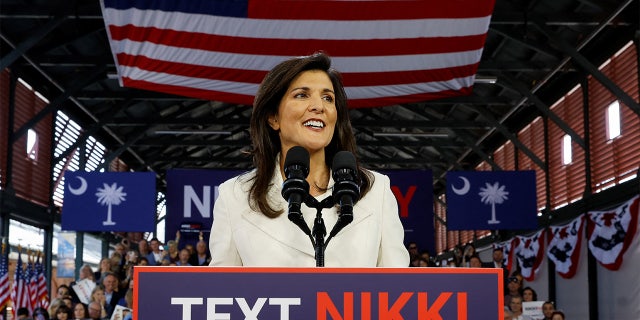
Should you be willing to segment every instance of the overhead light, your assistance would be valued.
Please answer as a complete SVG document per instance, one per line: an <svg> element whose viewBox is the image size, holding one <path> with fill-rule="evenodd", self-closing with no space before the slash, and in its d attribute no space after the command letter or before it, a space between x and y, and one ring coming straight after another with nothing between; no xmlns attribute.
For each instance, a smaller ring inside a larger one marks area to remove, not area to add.
<svg viewBox="0 0 640 320"><path fill-rule="evenodd" d="M489 84L495 84L497 81L497 77L495 76L486 76L476 75L474 82L474 83Z"/></svg>
<svg viewBox="0 0 640 320"><path fill-rule="evenodd" d="M153 133L159 135L178 135L182 134L197 135L231 135L231 131L223 131L201 130L158 130Z"/></svg>
<svg viewBox="0 0 640 320"><path fill-rule="evenodd" d="M444 133L420 133L400 132L377 132L373 133L374 138L375 137L412 137L435 138L448 138L449 136L448 134Z"/></svg>

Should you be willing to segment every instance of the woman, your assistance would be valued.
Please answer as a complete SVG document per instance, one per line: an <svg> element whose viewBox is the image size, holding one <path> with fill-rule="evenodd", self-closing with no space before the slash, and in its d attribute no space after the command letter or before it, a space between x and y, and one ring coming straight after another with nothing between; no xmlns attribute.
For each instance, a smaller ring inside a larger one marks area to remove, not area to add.
<svg viewBox="0 0 640 320"><path fill-rule="evenodd" d="M100 286L96 286L92 291L91 296L91 302L98 302L101 307L101 318L103 318L107 317L106 304L107 304L106 299L106 297L104 289Z"/></svg>
<svg viewBox="0 0 640 320"><path fill-rule="evenodd" d="M250 125L253 161L256 169L225 182L219 188L219 197L214 206L214 219L209 245L212 257L211 265L280 266L302 267L316 265L313 246L308 236L287 218L287 201L281 196L281 187L284 180L284 163L288 150L295 146L301 146L310 153L309 174L306 179L311 187L309 193L319 201L331 196L332 179L330 168L335 154L340 151L356 152L355 140L349 120L346 95L339 72L332 68L329 56L320 53L310 56L291 59L278 65L267 74L256 95ZM339 232L325 250L325 266L364 267L384 266L405 267L409 265L409 255L403 244L404 231L399 219L396 201L391 191L388 177L364 169L358 165L357 170L361 197L354 207L354 221ZM338 207L334 206L321 212L327 230L331 230L338 218ZM302 205L303 216L310 229L317 211Z"/></svg>
<svg viewBox="0 0 640 320"><path fill-rule="evenodd" d="M73 315L71 309L67 305L63 304L56 310L55 317L56 320L69 320L73 318Z"/></svg>
<svg viewBox="0 0 640 320"><path fill-rule="evenodd" d="M563 312L559 311L553 311L551 319L554 320L565 320L565 316Z"/></svg>
<svg viewBox="0 0 640 320"><path fill-rule="evenodd" d="M523 301L526 302L537 301L537 294L535 290L533 288L529 287L525 287L522 291L522 293Z"/></svg>
<svg viewBox="0 0 640 320"><path fill-rule="evenodd" d="M79 302L74 305L73 310L73 319L76 320L83 320L88 318L89 317L88 310L87 306L81 302Z"/></svg>

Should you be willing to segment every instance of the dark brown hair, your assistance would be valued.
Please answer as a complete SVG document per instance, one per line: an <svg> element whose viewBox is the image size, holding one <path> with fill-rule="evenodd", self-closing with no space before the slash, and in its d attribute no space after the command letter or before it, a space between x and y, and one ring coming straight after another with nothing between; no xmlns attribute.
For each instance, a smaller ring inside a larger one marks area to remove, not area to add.
<svg viewBox="0 0 640 320"><path fill-rule="evenodd" d="M275 169L277 156L281 149L281 144L278 132L272 129L268 124L269 117L277 114L279 105L291 82L302 72L310 70L320 70L325 72L329 77L334 88L337 114L337 122L332 140L325 149L325 162L327 166L331 167L334 155L340 151L349 151L356 155L356 145L350 121L346 93L343 86L340 73L331 67L331 60L325 53L316 53L309 56L298 57L287 60L274 67L266 76L260 86L254 100L253 110L250 122L250 132L253 148L251 152L256 172L249 194L249 202L253 210L259 211L269 217L273 218L282 214L282 210L275 210L267 200L267 193ZM361 196L365 195L370 188L373 181L373 176L362 168L358 162Z"/></svg>

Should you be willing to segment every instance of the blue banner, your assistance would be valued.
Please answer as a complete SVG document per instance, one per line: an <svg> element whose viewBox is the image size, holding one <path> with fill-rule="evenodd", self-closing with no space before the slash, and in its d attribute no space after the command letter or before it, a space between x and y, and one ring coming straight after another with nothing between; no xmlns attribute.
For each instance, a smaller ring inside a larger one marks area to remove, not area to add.
<svg viewBox="0 0 640 320"><path fill-rule="evenodd" d="M155 174L151 172L95 172L65 171L64 203L62 210L62 230L77 231L124 231L131 232L154 231L156 219L156 199Z"/></svg>
<svg viewBox="0 0 640 320"><path fill-rule="evenodd" d="M173 169L166 172L167 187L166 201L167 212L165 222L165 236L167 241L174 238L177 231L181 231L180 248L187 244L197 244L199 232L203 232L204 240L208 242L211 227L213 219L212 214L214 203L218 195L218 186L225 181L246 171L222 170Z"/></svg>
<svg viewBox="0 0 640 320"><path fill-rule="evenodd" d="M538 228L537 219L536 180L535 171L470 171L468 172L448 172L446 176L447 184L446 198L447 208L447 230L481 230L514 229L525 230Z"/></svg>
<svg viewBox="0 0 640 320"><path fill-rule="evenodd" d="M216 319L315 319L319 320L338 319L350 320L357 319L503 319L504 301L502 270L492 268L260 268L238 267L234 268L216 267L156 267L142 266L134 268L134 319L170 319L193 320Z"/></svg>
<svg viewBox="0 0 640 320"><path fill-rule="evenodd" d="M433 182L432 171L424 170L410 170L404 171L400 170L398 171L381 171L381 173L388 175L391 183L391 188L395 196L398 203L399 213L405 232L405 245L411 242L416 242L420 250L427 250L434 256L435 245L433 191Z"/></svg>

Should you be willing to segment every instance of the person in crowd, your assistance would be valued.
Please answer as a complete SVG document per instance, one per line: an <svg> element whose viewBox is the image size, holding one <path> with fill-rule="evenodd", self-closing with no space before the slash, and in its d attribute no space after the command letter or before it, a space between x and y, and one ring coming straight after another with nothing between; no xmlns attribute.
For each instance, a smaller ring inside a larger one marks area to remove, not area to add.
<svg viewBox="0 0 640 320"><path fill-rule="evenodd" d="M63 304L56 310L55 317L54 319L59 320L69 320L73 318L72 309L65 304Z"/></svg>
<svg viewBox="0 0 640 320"><path fill-rule="evenodd" d="M36 320L49 320L50 318L49 313L46 308L38 307L34 309L33 314L33 319Z"/></svg>
<svg viewBox="0 0 640 320"><path fill-rule="evenodd" d="M431 255L428 250L424 250L420 251L420 257L428 262L428 267L436 267L436 265L431 256Z"/></svg>
<svg viewBox="0 0 640 320"><path fill-rule="evenodd" d="M25 307L20 307L16 312L17 319L23 320L24 319L30 319L29 316L29 309Z"/></svg>
<svg viewBox="0 0 640 320"><path fill-rule="evenodd" d="M340 74L332 68L330 58L321 52L310 56L293 58L278 64L266 75L255 97L250 124L254 170L231 179L219 186L219 197L214 205L212 230L210 236L211 265L280 266L316 266L315 251L308 236L287 218L288 201L280 193L285 176L284 167L287 153L294 146L304 147L310 154L308 181L310 196L319 201L330 197L333 181L330 170L335 154L342 150L356 154L355 140L349 119L347 100ZM408 267L409 255L403 243L404 231L398 215L398 207L387 176L367 170L356 164L355 177L360 196L353 209L354 221L339 232L329 243L324 256L325 266L375 267ZM322 211L327 233L335 226L338 216L338 207L334 206ZM314 209L302 206L302 214L307 226L312 225L316 214Z"/></svg>
<svg viewBox="0 0 640 320"><path fill-rule="evenodd" d="M179 256L178 254L179 259L176 263L177 266L191 266L190 262L189 264L190 254L188 250L189 249L184 248L183 249L179 251Z"/></svg>
<svg viewBox="0 0 640 320"><path fill-rule="evenodd" d="M112 314L118 302L123 295L123 291L118 291L119 287L118 286L118 279L115 274L109 273L105 275L102 283L104 288L105 302L106 302L105 306L107 317L111 317Z"/></svg>
<svg viewBox="0 0 640 320"><path fill-rule="evenodd" d="M70 295L70 288L68 285L62 284L59 286L58 287L56 293L56 297L54 298L61 299L66 296Z"/></svg>
<svg viewBox="0 0 640 320"><path fill-rule="evenodd" d="M55 298L53 299L52 299L47 309L49 315L51 315L55 318L57 310L61 305L64 305L64 301L60 298Z"/></svg>
<svg viewBox="0 0 640 320"><path fill-rule="evenodd" d="M523 315L523 311L522 304L523 301L521 296L511 296L510 301L509 307L510 309L513 313L513 320L532 320L530 317Z"/></svg>
<svg viewBox="0 0 640 320"><path fill-rule="evenodd" d="M167 260L172 263L176 263L179 259L179 254L180 250L178 248L178 242L174 240L171 240L167 241L167 248L168 250L166 255L164 255L163 259Z"/></svg>
<svg viewBox="0 0 640 320"><path fill-rule="evenodd" d="M130 311L125 313L123 320L132 320L133 312L132 313L133 307L133 288L130 288L126 293L124 297L126 302L126 307L131 310Z"/></svg>
<svg viewBox="0 0 640 320"><path fill-rule="evenodd" d="M408 243L407 248L410 257L410 261L412 261L419 256L419 248L417 242L413 241L412 241Z"/></svg>
<svg viewBox="0 0 640 320"><path fill-rule="evenodd" d="M462 266L465 267L470 267L470 266L469 262L472 256L476 256L477 255L475 246L471 243L467 243L464 247L463 251L462 260Z"/></svg>
<svg viewBox="0 0 640 320"><path fill-rule="evenodd" d="M555 310L555 306L553 302L551 301L545 301L542 306L543 316L544 314L544 319L542 320L551 320L552 315Z"/></svg>
<svg viewBox="0 0 640 320"><path fill-rule="evenodd" d="M94 273L97 284L98 283L102 282L103 276L107 273L113 272L112 271L111 266L111 262L110 258L106 257L105 257L100 260L99 269L99 270Z"/></svg>
<svg viewBox="0 0 640 320"><path fill-rule="evenodd" d="M505 306L504 308L503 315L503 319L506 320L513 320L513 313L509 308Z"/></svg>
<svg viewBox="0 0 640 320"><path fill-rule="evenodd" d="M460 245L456 245L453 249L452 251L453 255L453 260L447 265L450 267L462 267L463 265L463 249Z"/></svg>
<svg viewBox="0 0 640 320"><path fill-rule="evenodd" d="M64 297L63 296L62 300L64 304L65 305L70 309L72 308L73 304L73 300L71 295L68 295Z"/></svg>
<svg viewBox="0 0 640 320"><path fill-rule="evenodd" d="M107 304L106 299L105 292L103 287L98 285L92 290L91 299L91 303L96 302L99 306L100 310L99 318L103 318L107 317L106 304ZM89 311L91 316L91 304L89 306ZM93 316L90 317L93 318Z"/></svg>
<svg viewBox="0 0 640 320"><path fill-rule="evenodd" d="M136 265L145 266L149 265L149 260L145 257L139 257L138 262L138 264Z"/></svg>
<svg viewBox="0 0 640 320"><path fill-rule="evenodd" d="M146 257L148 261L149 265L153 266L158 265L160 265L163 259L164 254L163 253L160 249L161 243L157 238L152 238L149 242L149 244L151 251Z"/></svg>
<svg viewBox="0 0 640 320"><path fill-rule="evenodd" d="M148 241L145 239L141 239L138 243L138 256L141 257L145 257L151 252L150 249Z"/></svg>
<svg viewBox="0 0 640 320"><path fill-rule="evenodd" d="M85 320L89 318L88 307L84 303L80 302L76 303L73 308L73 320Z"/></svg>
<svg viewBox="0 0 640 320"><path fill-rule="evenodd" d="M477 255L472 255L472 256L468 258L468 267L473 268L482 268L482 262L479 256Z"/></svg>
<svg viewBox="0 0 640 320"><path fill-rule="evenodd" d="M512 297L522 297L522 293L523 277L518 273L513 273L508 279L508 290L506 295L505 296L505 304L511 303L510 302Z"/></svg>
<svg viewBox="0 0 640 320"><path fill-rule="evenodd" d="M522 293L523 301L526 302L537 301L537 294L535 290L533 288L529 287L525 287L522 291Z"/></svg>
<svg viewBox="0 0 640 320"><path fill-rule="evenodd" d="M88 305L89 315L89 319L94 320L103 320L108 319L104 313L104 308L99 304L101 303L97 301L93 301Z"/></svg>
<svg viewBox="0 0 640 320"><path fill-rule="evenodd" d="M483 266L489 268L501 268L503 272L503 280L504 278L503 288L504 292L508 292L508 284L509 272L507 268L504 264L504 250L500 247L494 247L492 254L492 262L483 263Z"/></svg>
<svg viewBox="0 0 640 320"><path fill-rule="evenodd" d="M191 255L189 263L194 266L204 266L209 265L210 261L211 261L211 257L208 251L207 245L205 240L201 237L197 244L196 243L195 253Z"/></svg>
<svg viewBox="0 0 640 320"><path fill-rule="evenodd" d="M561 311L555 311L552 313L551 320L565 320L565 316L563 312Z"/></svg>

